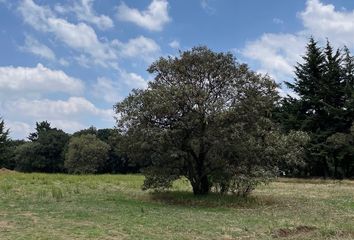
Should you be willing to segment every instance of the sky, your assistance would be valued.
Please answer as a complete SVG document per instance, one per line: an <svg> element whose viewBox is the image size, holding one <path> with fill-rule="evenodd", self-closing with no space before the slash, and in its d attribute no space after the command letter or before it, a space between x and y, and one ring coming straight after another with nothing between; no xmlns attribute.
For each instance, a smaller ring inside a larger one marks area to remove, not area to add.
<svg viewBox="0 0 354 240"><path fill-rule="evenodd" d="M225 0L64 0L60 1L42 0L0 0L0 114L10 131L10 136L15 139L26 138L34 129L36 122L47 120L54 127L60 128L69 133L92 126L99 128L110 128L115 126L113 105L126 97L133 88L146 88L147 84L154 76L148 74L146 70L151 63L160 57L175 56L181 51L188 50L194 46L205 45L215 51L232 52L238 61L249 64L253 70L270 75L277 82L292 81L295 63L300 62L309 38L313 36L323 45L327 39L336 47L341 48L345 45L354 50L354 1L346 0L287 0L249 0L245 1ZM281 94L290 93L285 89L279 89Z"/></svg>

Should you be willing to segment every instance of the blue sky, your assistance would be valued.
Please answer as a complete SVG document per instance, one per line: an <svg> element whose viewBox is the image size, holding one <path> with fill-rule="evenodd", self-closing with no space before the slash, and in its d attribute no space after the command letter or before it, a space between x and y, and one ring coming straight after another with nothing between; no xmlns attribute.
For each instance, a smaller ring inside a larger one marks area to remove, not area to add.
<svg viewBox="0 0 354 240"><path fill-rule="evenodd" d="M25 138L33 129L36 121L48 120L54 126L71 133L77 130L93 125L99 128L111 127L115 126L112 105L127 96L132 88L145 88L149 80L154 79L146 71L147 67L160 56L177 55L179 50L185 50L197 45L206 45L216 51L232 51L239 61L248 63L253 70L269 74L279 83L293 79L293 66L304 52L304 48L309 36L314 35L322 44L327 37L337 47L347 46L353 50L354 44L354 2L346 0L298 0L294 1L274 0L249 0L245 1L223 0L67 0L61 1L39 0L0 0L0 115L4 118L13 138ZM278 90L283 94L288 90Z"/></svg>

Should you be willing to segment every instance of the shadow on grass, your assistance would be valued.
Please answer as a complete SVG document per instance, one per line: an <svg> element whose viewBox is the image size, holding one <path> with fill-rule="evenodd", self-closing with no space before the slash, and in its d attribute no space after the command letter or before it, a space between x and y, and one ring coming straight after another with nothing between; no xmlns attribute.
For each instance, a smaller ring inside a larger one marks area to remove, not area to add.
<svg viewBox="0 0 354 240"><path fill-rule="evenodd" d="M157 202L170 205L174 205L190 207L196 207L219 208L255 208L277 204L277 202L274 198L270 197L262 197L254 196L242 197L234 195L222 195L214 193L209 193L208 195L198 196L193 195L193 193L186 191L171 191L169 192L151 192L150 197L151 201Z"/></svg>

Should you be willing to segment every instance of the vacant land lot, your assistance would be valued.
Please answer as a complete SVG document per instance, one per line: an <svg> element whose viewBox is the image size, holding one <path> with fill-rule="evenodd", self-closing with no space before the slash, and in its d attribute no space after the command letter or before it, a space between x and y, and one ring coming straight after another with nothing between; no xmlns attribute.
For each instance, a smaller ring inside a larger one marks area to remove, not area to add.
<svg viewBox="0 0 354 240"><path fill-rule="evenodd" d="M211 195L207 197L192 197L187 181L176 182L173 192L165 193L149 193L139 190L144 177L137 175L108 175L86 176L35 174L23 174L11 172L0 172L0 239L168 239L354 239L354 182L348 181L341 182L312 180L282 179L269 185L260 187L247 200L228 196Z"/></svg>

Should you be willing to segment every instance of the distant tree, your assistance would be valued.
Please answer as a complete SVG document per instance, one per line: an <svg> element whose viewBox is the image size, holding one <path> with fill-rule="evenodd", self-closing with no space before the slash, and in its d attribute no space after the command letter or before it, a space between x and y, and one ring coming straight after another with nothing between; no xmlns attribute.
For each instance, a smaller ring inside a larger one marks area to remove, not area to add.
<svg viewBox="0 0 354 240"><path fill-rule="evenodd" d="M116 173L136 173L140 171L141 167L136 161L132 161L128 156L124 149L126 149L126 144L128 144L125 137L115 129L109 129L110 134L106 140L100 133L98 133L100 140L102 140L109 144L110 148L109 156L108 160L105 165L105 172Z"/></svg>
<svg viewBox="0 0 354 240"><path fill-rule="evenodd" d="M19 145L15 150L15 154L14 158L16 163L16 168L14 168L18 171L27 172L41 172L46 166L46 161L45 157L40 154L41 150L41 145L37 142L26 142L26 143Z"/></svg>
<svg viewBox="0 0 354 240"><path fill-rule="evenodd" d="M107 129L97 129L92 126L91 127L75 132L71 137L76 137L89 134L95 135L98 139L106 143L110 146L109 155L106 161L103 166L100 170L100 173L131 173L138 172L140 168L137 164L133 163L122 150L123 138L117 129L105 128Z"/></svg>
<svg viewBox="0 0 354 240"><path fill-rule="evenodd" d="M80 174L95 173L100 172L108 158L108 154L110 149L109 145L102 141L98 139L95 135L89 134L71 138L68 146L68 150L66 154L65 166L69 173Z"/></svg>
<svg viewBox="0 0 354 240"><path fill-rule="evenodd" d="M294 148L284 149L284 140L286 136L281 135L271 120L271 114L278 97L276 89L277 85L269 77L254 73L245 65L237 63L231 53L216 53L204 47L198 47L182 53L179 57L161 58L150 66L149 72L156 75L155 80L151 82L146 90L135 90L125 99L115 106L118 122L118 128L123 132L126 139L126 150L131 158L140 161L141 165L147 165L143 172L145 176L144 188L166 188L171 187L173 181L183 176L189 180L192 186L194 194L206 194L212 189L222 192L230 191L239 194L245 195L251 192L257 184L271 180L278 172L278 161L282 160L283 156L292 155L292 159L298 159L302 148L299 139L304 140L304 134L287 138L287 142L296 139L292 144L297 151L290 151Z"/></svg>
<svg viewBox="0 0 354 240"><path fill-rule="evenodd" d="M7 160L8 162L9 146L9 130L7 129L5 129L5 122L0 117L0 167L6 167L5 164Z"/></svg>
<svg viewBox="0 0 354 240"><path fill-rule="evenodd" d="M31 141L37 141L39 139L40 135L51 130L52 129L49 122L47 121L43 121L41 122L36 122L36 132L30 134L28 138Z"/></svg>
<svg viewBox="0 0 354 240"><path fill-rule="evenodd" d="M90 134L95 135L97 136L98 132L97 128L93 127L95 126L90 126L89 128L80 130L74 133L73 133L72 137L76 137L78 136Z"/></svg>
<svg viewBox="0 0 354 240"><path fill-rule="evenodd" d="M69 139L69 135L64 132L64 131L51 127L49 122L44 121L36 124L36 132L32 133L28 137L32 144L24 144L27 146L20 146L20 150L16 151L21 155L16 157L17 161L17 169L24 171L51 172L49 173L58 172L64 172L64 153L65 147ZM25 164L25 166L21 166L21 164ZM29 154L24 154L27 152Z"/></svg>
<svg viewBox="0 0 354 240"><path fill-rule="evenodd" d="M16 149L21 145L25 143L25 141L23 140L9 140L7 145L8 147L8 149L5 160L4 159L2 167L13 170L16 168Z"/></svg>

